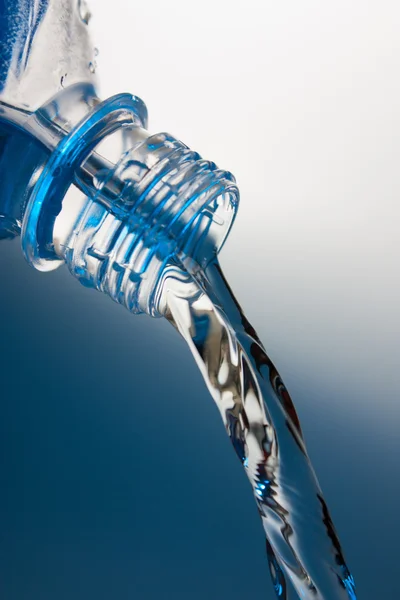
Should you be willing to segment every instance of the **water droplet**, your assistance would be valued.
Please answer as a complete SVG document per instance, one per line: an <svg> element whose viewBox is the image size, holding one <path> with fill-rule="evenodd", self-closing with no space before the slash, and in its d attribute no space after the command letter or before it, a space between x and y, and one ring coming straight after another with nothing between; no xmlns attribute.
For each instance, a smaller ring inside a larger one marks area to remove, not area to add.
<svg viewBox="0 0 400 600"><path fill-rule="evenodd" d="M91 62L89 62L89 69L90 73L94 74L95 72L95 63Z"/></svg>
<svg viewBox="0 0 400 600"><path fill-rule="evenodd" d="M89 23L91 17L91 13L88 6L86 2L86 0L78 0L78 7L79 15L81 19L85 24Z"/></svg>
<svg viewBox="0 0 400 600"><path fill-rule="evenodd" d="M96 46L94 49L94 55L96 58L99 54L99 50Z"/></svg>

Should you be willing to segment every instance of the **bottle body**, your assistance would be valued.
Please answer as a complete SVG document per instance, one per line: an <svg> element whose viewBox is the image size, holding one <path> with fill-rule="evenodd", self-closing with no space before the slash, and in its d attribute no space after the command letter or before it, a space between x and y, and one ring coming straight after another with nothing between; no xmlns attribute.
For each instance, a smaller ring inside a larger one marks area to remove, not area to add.
<svg viewBox="0 0 400 600"><path fill-rule="evenodd" d="M30 189L48 154L41 143L25 131L24 124L28 118L51 98L64 89L78 83L91 86L96 96L95 55L96 51L90 38L88 26L90 15L84 0L1 0L0 5L0 214L0 238L11 238L20 233L24 209Z"/></svg>

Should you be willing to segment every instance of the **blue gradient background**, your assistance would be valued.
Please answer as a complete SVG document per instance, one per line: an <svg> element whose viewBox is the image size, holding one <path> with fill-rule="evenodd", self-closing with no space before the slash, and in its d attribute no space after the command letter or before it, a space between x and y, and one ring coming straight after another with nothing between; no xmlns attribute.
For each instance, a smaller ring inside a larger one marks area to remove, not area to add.
<svg viewBox="0 0 400 600"><path fill-rule="evenodd" d="M206 156L236 173L243 196L239 217L221 257L227 276L280 371L297 405L311 456L363 600L397 597L399 514L399 338L400 334L398 260L400 121L399 116L400 6L390 1L320 3L315 0L235 3L204 1L201 7L179 0L141 5L114 0L113 5L99 0L93 6L103 97L127 89L143 97L149 105L151 131L169 130ZM17 241L0 245L1 296L1 397L0 594L5 600L168 599L172 600L273 598L264 551L264 537L250 489L199 373L179 336L164 321L132 316L99 294L80 287L64 269L47 275L35 272L24 263Z"/></svg>

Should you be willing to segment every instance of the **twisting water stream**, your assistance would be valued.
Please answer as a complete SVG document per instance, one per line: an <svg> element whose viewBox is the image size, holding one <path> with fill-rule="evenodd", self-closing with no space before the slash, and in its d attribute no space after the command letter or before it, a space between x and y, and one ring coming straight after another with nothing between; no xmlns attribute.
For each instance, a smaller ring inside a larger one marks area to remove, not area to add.
<svg viewBox="0 0 400 600"><path fill-rule="evenodd" d="M179 268L171 270L164 280L163 289L166 317L185 339L200 369L209 390L220 412L229 437L250 481L265 532L268 560L276 594L280 598L287 598L286 576L290 579L299 597L309 600L356 600L355 585L344 559L340 544L306 450L298 418L292 401L276 369L268 357L255 331L247 320L223 276L219 264L215 261L204 271L194 272L198 286L195 294L194 284Z"/></svg>

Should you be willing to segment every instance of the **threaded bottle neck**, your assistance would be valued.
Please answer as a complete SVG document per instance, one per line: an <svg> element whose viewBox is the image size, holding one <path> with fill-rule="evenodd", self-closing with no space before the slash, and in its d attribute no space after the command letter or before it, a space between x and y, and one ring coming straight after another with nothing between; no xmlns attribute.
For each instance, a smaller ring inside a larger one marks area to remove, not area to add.
<svg viewBox="0 0 400 600"><path fill-rule="evenodd" d="M232 175L218 168L169 134L150 135L146 130L147 113L142 101L125 93L96 105L65 135L54 149L31 194L23 222L22 244L27 260L38 269L49 270L66 261L70 270L83 284L104 292L133 312L146 312L154 316L161 313L157 291L164 270L174 264L182 265L188 261L205 266L221 248L233 221L238 203L238 191ZM54 132L54 123L47 108L29 122L31 135L38 127L42 139L46 137L46 124ZM76 192L77 187L81 191L78 199Z"/></svg>

